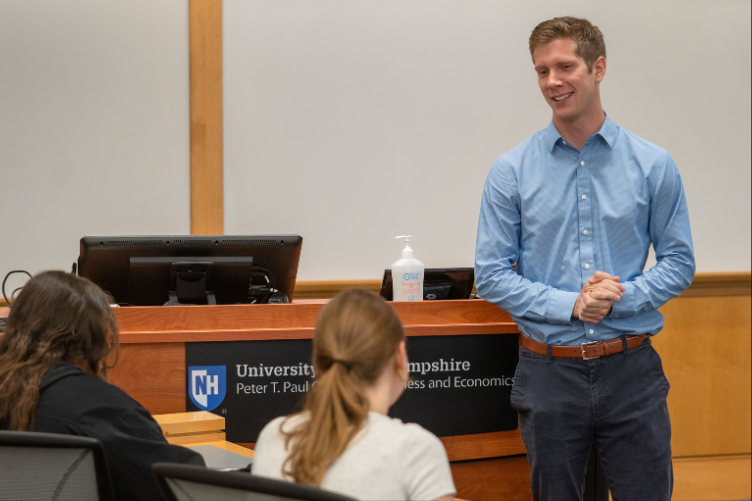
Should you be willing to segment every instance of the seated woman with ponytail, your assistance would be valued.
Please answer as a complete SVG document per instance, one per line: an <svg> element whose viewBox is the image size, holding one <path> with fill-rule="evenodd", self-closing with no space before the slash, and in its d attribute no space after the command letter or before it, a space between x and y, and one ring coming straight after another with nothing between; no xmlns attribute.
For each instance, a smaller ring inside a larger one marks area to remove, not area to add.
<svg viewBox="0 0 752 501"><path fill-rule="evenodd" d="M151 473L151 465L155 462L168 462L204 464L202 457L189 449L168 444L160 428L146 409L120 389L106 382L108 356L115 358L118 347L118 327L107 297L101 289L88 280L60 271L48 271L36 275L28 281L12 305L4 334L0 339L0 429L6 430L43 432L93 437L103 442L116 498L123 500L163 499L162 495Z"/></svg>
<svg viewBox="0 0 752 501"><path fill-rule="evenodd" d="M319 487L361 499L404 500L453 499L455 490L445 449L437 437L416 424L407 424L387 416L388 411L401 395L408 377L404 331L401 322L390 306L376 294L362 290L350 290L340 294L324 307L317 321L313 343L313 361L318 380L308 395L303 412L273 420L261 432L255 450L253 474L298 482Z"/></svg>

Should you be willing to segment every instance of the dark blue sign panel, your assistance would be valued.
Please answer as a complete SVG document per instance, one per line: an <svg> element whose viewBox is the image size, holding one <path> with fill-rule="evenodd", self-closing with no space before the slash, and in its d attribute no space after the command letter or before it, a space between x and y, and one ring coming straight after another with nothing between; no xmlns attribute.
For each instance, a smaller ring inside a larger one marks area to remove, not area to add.
<svg viewBox="0 0 752 501"><path fill-rule="evenodd" d="M518 336L507 334L491 335L431 336L407 338L410 378L403 395L390 411L390 415L406 422L416 422L438 436L453 436L509 430L517 428L517 414L511 407L509 400L518 357ZM270 340L259 341L186 343L187 411L208 410L226 418L227 441L242 443L254 443L263 426L276 417L302 410L306 392L315 384L315 370L311 363L311 340Z"/></svg>

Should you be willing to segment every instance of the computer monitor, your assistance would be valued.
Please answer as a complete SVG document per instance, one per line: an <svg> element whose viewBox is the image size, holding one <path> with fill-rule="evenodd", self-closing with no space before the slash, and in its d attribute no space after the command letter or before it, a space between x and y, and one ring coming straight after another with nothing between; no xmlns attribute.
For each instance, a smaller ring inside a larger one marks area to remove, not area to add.
<svg viewBox="0 0 752 501"><path fill-rule="evenodd" d="M428 268L424 270L423 299L428 300L468 299L472 291L474 283L474 268L468 267L466 268ZM393 301L393 281L391 269L386 269L383 277L380 291L380 295L389 301Z"/></svg>
<svg viewBox="0 0 752 501"><path fill-rule="evenodd" d="M91 280L112 296L116 304L141 306L174 304L242 304L292 301L303 237L296 235L270 235L266 236L88 236L81 239L78 263L78 274Z"/></svg>

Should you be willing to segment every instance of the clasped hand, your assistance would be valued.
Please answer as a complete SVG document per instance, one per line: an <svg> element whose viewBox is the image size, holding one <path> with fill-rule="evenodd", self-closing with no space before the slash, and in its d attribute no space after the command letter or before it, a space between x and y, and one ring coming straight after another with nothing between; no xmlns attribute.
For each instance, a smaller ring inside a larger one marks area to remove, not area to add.
<svg viewBox="0 0 752 501"><path fill-rule="evenodd" d="M582 321L588 323L597 323L610 313L612 307L613 301L619 301L626 287L619 283L620 278L601 271L596 271L594 275L588 279L577 299L572 314L573 318L578 318Z"/></svg>

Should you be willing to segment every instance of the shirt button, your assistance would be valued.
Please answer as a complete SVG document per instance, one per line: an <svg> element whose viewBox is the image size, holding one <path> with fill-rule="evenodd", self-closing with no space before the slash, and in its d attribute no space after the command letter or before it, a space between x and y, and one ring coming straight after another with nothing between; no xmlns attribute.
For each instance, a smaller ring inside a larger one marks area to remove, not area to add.
<svg viewBox="0 0 752 501"><path fill-rule="evenodd" d="M583 161L581 161L581 165L583 165L584 167L585 163L584 161Z"/></svg>
<svg viewBox="0 0 752 501"><path fill-rule="evenodd" d="M587 235L588 234L588 230L584 229L586 230L583 230L583 234Z"/></svg>
<svg viewBox="0 0 752 501"><path fill-rule="evenodd" d="M594 334L594 329L590 329L589 332L590 334Z"/></svg>
<svg viewBox="0 0 752 501"><path fill-rule="evenodd" d="M562 141L562 142L565 146L567 143L566 141Z"/></svg>
<svg viewBox="0 0 752 501"><path fill-rule="evenodd" d="M589 269L590 268L590 264L586 264L584 265L585 269Z"/></svg>
<svg viewBox="0 0 752 501"><path fill-rule="evenodd" d="M587 195L584 194L580 197L584 200L587 199Z"/></svg>

